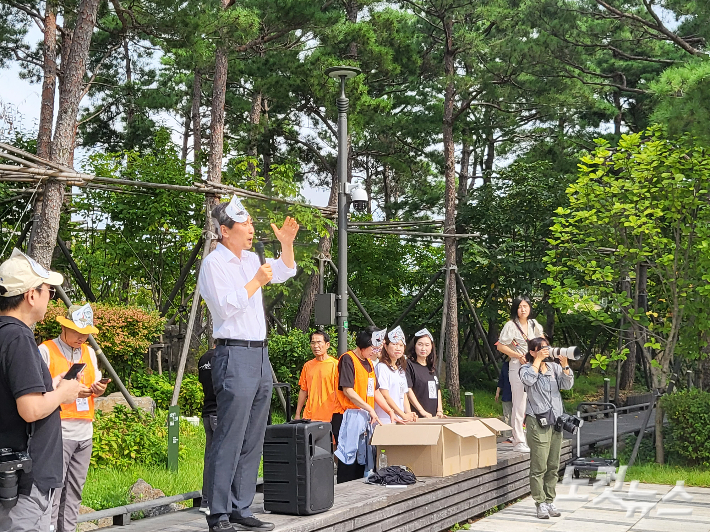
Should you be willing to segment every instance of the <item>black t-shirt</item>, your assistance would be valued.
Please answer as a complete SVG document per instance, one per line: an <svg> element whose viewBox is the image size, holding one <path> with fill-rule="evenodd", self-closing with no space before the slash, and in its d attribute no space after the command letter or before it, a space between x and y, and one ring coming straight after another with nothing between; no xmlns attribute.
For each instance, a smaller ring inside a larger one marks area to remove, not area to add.
<svg viewBox="0 0 710 532"><path fill-rule="evenodd" d="M27 451L27 446L29 425L19 414L16 401L19 397L33 393L43 393L53 391L51 375L41 356L29 327L16 318L0 315L0 448L10 448L16 451ZM20 478L20 493L29 495L33 481L43 492L63 486L63 459L60 408L57 408L53 413L34 423L34 429L28 452L33 461L31 473L21 473Z"/></svg>
<svg viewBox="0 0 710 532"><path fill-rule="evenodd" d="M217 406L216 397L213 386L212 375L212 359L215 353L214 348L205 352L198 362L198 378L203 387L204 397L204 401L202 411L202 417L207 417L211 415L216 415L217 411Z"/></svg>
<svg viewBox="0 0 710 532"><path fill-rule="evenodd" d="M413 362L408 359L406 372L407 382L422 407L433 416L436 416L438 408L438 396L439 386L438 379L435 374L429 372L428 366L423 366L417 362Z"/></svg>
<svg viewBox="0 0 710 532"><path fill-rule="evenodd" d="M339 376L338 389L342 391L345 388L354 388L355 380L355 369L352 358L349 355L345 354L340 359L338 365ZM368 359L363 360L356 356L356 357L360 362L367 372L374 372L374 368L371 361Z"/></svg>

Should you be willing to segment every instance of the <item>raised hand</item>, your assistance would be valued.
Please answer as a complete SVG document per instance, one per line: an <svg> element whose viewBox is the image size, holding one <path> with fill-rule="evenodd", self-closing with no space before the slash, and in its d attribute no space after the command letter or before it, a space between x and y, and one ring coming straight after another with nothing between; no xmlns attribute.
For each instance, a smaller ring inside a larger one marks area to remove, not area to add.
<svg viewBox="0 0 710 532"><path fill-rule="evenodd" d="M271 226L276 237L282 245L288 245L293 243L299 229L299 225L295 219L287 216L281 228L272 223Z"/></svg>

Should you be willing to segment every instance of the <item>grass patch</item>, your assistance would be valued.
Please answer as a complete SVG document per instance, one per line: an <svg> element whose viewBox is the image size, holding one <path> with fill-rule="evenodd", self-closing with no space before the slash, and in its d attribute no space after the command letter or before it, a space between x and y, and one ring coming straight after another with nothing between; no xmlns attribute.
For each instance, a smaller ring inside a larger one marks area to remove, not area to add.
<svg viewBox="0 0 710 532"><path fill-rule="evenodd" d="M627 470L625 481L637 480L643 483L654 484L675 485L677 480L684 480L686 486L705 487L710 487L710 470L694 467L686 467L666 464L662 465L653 463L655 464L647 464L635 465Z"/></svg>
<svg viewBox="0 0 710 532"><path fill-rule="evenodd" d="M139 479L143 479L154 488L162 490L167 497L202 489L203 463L204 458L205 434L202 426L195 427L182 419L180 429L180 444L184 446L185 456L180 458L178 472L174 473L162 466L150 466L138 464L127 468L102 468L90 467L83 493L82 504L97 511L129 504L128 494L131 487ZM273 424L284 423L285 417L281 412L273 412ZM259 468L259 476L262 476L263 462Z"/></svg>
<svg viewBox="0 0 710 532"><path fill-rule="evenodd" d="M129 489L140 477L154 488L162 490L166 496L175 495L201 489L203 469L203 457L205 442L205 436L203 427L186 426L188 422L182 421L180 438L186 452L184 459L180 460L178 472L174 473L161 466L149 466L137 464L124 469L112 468L90 468L83 492L83 504L96 510L111 508L130 503L128 496Z"/></svg>

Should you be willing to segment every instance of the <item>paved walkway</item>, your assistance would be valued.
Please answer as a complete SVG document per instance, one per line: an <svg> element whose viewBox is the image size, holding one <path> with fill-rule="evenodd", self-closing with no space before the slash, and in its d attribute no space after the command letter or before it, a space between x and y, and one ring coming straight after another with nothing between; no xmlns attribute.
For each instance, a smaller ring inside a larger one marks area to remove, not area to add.
<svg viewBox="0 0 710 532"><path fill-rule="evenodd" d="M676 488L673 494L674 486L638 484L634 486L627 482L622 486L618 482L614 490L604 491L603 487L581 486L577 488L576 500L570 496L570 486L559 484L555 504L562 513L562 517L545 520L535 518L535 504L530 496L503 510L472 524L470 530L478 532L497 532L520 529L529 532L547 531L586 532L710 532L710 488ZM661 500L666 495L666 500Z"/></svg>

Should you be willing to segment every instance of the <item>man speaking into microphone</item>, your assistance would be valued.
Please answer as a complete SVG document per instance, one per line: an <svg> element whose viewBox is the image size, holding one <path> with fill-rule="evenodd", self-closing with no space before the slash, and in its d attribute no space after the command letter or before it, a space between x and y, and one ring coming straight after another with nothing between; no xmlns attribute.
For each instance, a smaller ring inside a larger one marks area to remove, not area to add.
<svg viewBox="0 0 710 532"><path fill-rule="evenodd" d="M247 530L264 531L272 530L274 525L256 519L250 509L253 501L272 391L272 376L267 347L267 334L261 288L270 282L281 283L294 276L296 271L293 243L299 228L295 220L288 216L280 229L274 224L270 225L282 246L280 259L269 259L262 265L256 253L250 252L255 234L251 217L235 195L230 202L217 205L212 212L212 219L219 241L216 249L203 260L198 280L199 289L211 313L216 349L212 363L212 377L217 403L217 426L214 432L205 488L210 507L207 519L211 531Z"/></svg>

